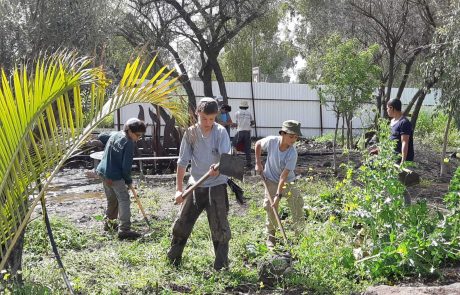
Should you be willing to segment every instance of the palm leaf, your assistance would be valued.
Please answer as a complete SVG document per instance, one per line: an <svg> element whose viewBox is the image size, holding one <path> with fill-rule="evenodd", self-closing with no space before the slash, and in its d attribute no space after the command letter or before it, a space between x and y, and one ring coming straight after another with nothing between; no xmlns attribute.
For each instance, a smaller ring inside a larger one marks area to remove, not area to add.
<svg viewBox="0 0 460 295"><path fill-rule="evenodd" d="M169 111L179 124L185 124L186 119L182 101L169 97L176 87L176 79L166 80L171 72L161 75L153 74L154 79L147 80L153 65L153 61L143 70L143 62L138 58L128 65L119 85L112 96L105 102L105 89L108 83L101 69L89 67L91 61L87 58L78 58L74 52L61 51L47 58L43 58L37 61L33 70L29 70L25 67L15 69L10 82L2 70L1 76L0 99L0 243L0 269L3 269L14 245L27 223L34 209L45 192L50 182L66 161L75 154L101 121L117 109L128 104L145 102L155 104ZM86 86L90 91L86 110L84 106L82 91ZM91 122L84 127L84 121Z"/></svg>

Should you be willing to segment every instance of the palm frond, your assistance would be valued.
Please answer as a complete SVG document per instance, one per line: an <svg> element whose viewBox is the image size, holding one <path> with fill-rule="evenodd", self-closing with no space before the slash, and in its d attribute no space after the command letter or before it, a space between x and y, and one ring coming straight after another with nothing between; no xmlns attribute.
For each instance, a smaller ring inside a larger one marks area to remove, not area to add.
<svg viewBox="0 0 460 295"><path fill-rule="evenodd" d="M114 93L105 103L105 89L108 83L101 69L89 67L91 59L78 57L74 52L62 51L47 58L43 58L37 61L34 68L30 71L25 67L15 69L10 82L2 70L0 93L0 185L0 269L4 268L8 257L16 241L25 227L35 207L45 192L51 180L70 157L75 154L91 133L102 120L117 109L128 104L145 102L158 105L169 111L179 124L185 124L186 114L182 113L182 102L169 97L176 87L176 79L166 80L171 72L153 75L154 79L147 80L153 65L154 60L142 71L143 65L139 57L127 66L121 81ZM82 101L82 90L85 86L90 89L89 109L85 110ZM89 124L84 126L85 118L89 119Z"/></svg>

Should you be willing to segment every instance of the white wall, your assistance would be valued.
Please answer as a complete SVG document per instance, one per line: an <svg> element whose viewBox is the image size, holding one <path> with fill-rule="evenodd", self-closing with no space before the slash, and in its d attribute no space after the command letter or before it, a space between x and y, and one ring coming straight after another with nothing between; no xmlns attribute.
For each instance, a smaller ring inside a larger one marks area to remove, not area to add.
<svg viewBox="0 0 460 295"><path fill-rule="evenodd" d="M335 124L335 117L333 112L326 106L322 106L320 113L319 97L316 91L305 84L271 83L267 83L261 82L253 84L254 102L252 99L250 82L227 82L226 86L229 99L229 104L232 108L231 116L237 111L239 105L242 100L248 100L250 105L249 110L255 113L257 128L257 136L261 137L273 134L277 134L282 122L289 119L297 120L301 122L303 136L308 137L319 136L321 133L321 125L324 134L333 131ZM353 121L353 125L357 132L362 128L370 125L373 117L372 109L375 107L371 104L367 104L356 114L356 118ZM139 110L138 104L122 107L121 114L121 123L132 117L137 117ZM418 89L412 88L405 88L401 99L403 104L407 104ZM204 94L202 81L191 81L198 101ZM424 105L435 105L435 101L436 93L432 92L425 97ZM141 104L144 108L146 123L152 124L148 111L149 107L154 112L156 111L150 104ZM213 95L218 95L220 93L217 82L213 81ZM391 97L395 97L397 92L396 88L392 89ZM230 135L234 136L235 130L232 130ZM115 124L117 124L117 115L115 114ZM252 135L255 136L255 129L253 128Z"/></svg>

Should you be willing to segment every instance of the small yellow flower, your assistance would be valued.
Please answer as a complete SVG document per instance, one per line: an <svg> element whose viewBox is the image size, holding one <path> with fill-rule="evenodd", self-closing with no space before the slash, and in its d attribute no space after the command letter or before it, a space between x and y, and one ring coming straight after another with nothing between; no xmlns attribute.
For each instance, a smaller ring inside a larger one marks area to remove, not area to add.
<svg viewBox="0 0 460 295"><path fill-rule="evenodd" d="M443 162L445 163L449 163L449 158L444 158Z"/></svg>

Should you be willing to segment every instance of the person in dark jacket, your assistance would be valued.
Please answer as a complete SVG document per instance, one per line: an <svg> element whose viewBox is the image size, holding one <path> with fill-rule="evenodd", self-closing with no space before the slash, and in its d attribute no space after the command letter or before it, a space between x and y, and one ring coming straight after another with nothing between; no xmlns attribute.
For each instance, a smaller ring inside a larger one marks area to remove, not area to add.
<svg viewBox="0 0 460 295"><path fill-rule="evenodd" d="M107 200L107 207L104 228L105 231L118 229L118 239L137 239L141 234L131 230L130 198L128 189L132 187L133 183L131 176L131 171L134 153L134 143L140 139L144 134L146 130L146 126L144 122L136 118L131 118L124 124L124 130L111 134L107 141L102 159L96 170L98 174L103 180L103 184ZM116 221L118 216L120 224L118 225ZM101 137L101 141L106 140Z"/></svg>

